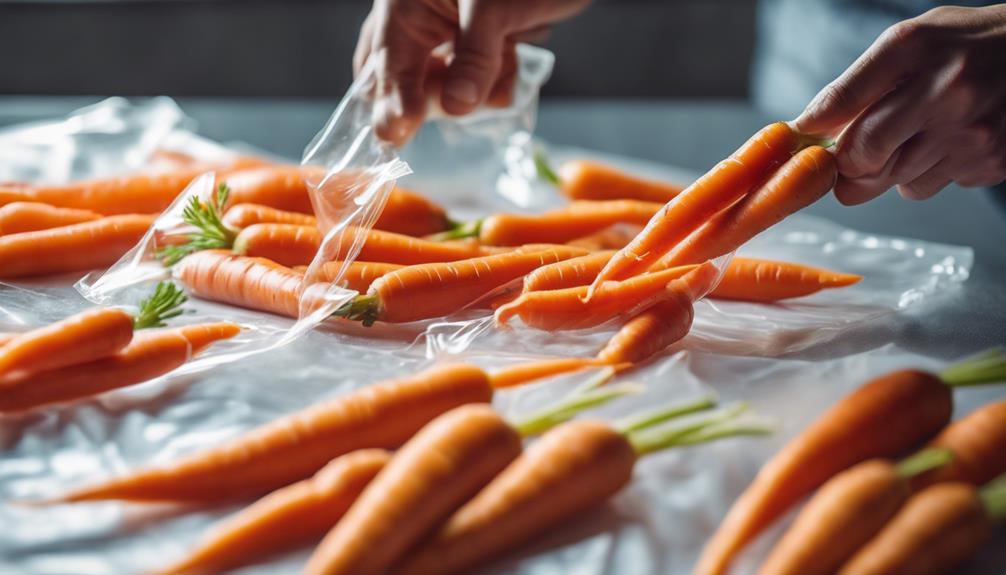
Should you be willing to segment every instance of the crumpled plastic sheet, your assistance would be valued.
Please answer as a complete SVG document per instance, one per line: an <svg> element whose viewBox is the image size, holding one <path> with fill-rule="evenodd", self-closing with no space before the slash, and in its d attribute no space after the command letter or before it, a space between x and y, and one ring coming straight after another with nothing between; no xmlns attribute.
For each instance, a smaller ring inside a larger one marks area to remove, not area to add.
<svg viewBox="0 0 1006 575"><path fill-rule="evenodd" d="M549 356L594 354L617 326L551 335L522 327L495 329L482 310L468 309L449 318L398 326L364 328L343 322L321 322L268 353L244 353L289 334L294 321L208 302L193 301L191 315L182 321L229 319L250 328L200 367L67 406L0 419L0 572L15 575L123 574L149 571L184 553L213 522L239 509L233 505L204 509L110 503L31 508L13 502L47 496L141 466L164 463L222 441L305 406L388 377L414 372L438 361L471 361L489 369ZM486 568L486 573L686 574L721 516L767 457L829 405L872 376L899 367L939 368L935 361L889 346L850 356L814 362L777 357L840 340L846 333L897 320L899 309L922 305L966 280L973 256L969 248L861 234L818 219L797 215L745 246L743 254L809 263L867 276L859 285L773 306L714 301L701 301L692 333L661 357L625 378L647 385L646 393L617 401L584 415L613 419L656 404L684 401L716 392L725 403L744 399L779 425L777 434L764 438L739 438L646 456L638 465L633 482L611 502L538 539L534 544ZM555 191L533 179L531 134L537 90L519 91L514 114L471 120L480 130L468 130L451 120L437 120L403 154L416 173L401 181L447 205L453 218L470 219L499 209L536 210L562 203ZM70 288L75 276L0 284L0 330L22 330L63 317L90 305ZM493 404L514 419L564 394L593 374L584 372L498 393ZM311 550L306 548L239 571L248 574L297 572ZM997 388L959 390L956 396L958 415L1004 394ZM550 54L533 54L522 62L522 74L541 85L551 65ZM681 182L691 176L669 168L608 156L610 161ZM989 545L974 573L1000 573L1005 560L1003 545ZM752 572L752 563L781 530L777 526L752 547L737 572ZM471 156L480 169L459 171L450 149L488 152ZM346 154L329 153L315 141L306 157L328 167ZM205 144L179 120L165 133ZM550 149L554 161L584 154L580 150ZM356 205L366 211L377 191ZM95 145L82 145L73 153L85 155ZM56 133L69 127L53 121ZM101 132L100 121L87 128Z"/></svg>

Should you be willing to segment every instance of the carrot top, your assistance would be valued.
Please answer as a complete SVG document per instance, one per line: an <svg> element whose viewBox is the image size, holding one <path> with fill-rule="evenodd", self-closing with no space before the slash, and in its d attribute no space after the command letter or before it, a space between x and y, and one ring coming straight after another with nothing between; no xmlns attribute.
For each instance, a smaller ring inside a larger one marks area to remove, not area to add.
<svg viewBox="0 0 1006 575"><path fill-rule="evenodd" d="M185 223L195 227L196 231L186 234L186 242L178 245L169 245L157 250L156 254L167 267L173 265L187 255L196 251L211 249L230 249L238 233L223 222L221 215L229 197L230 190L226 183L221 183L213 197L205 204L196 197L192 197L189 204L183 210L182 218Z"/></svg>
<svg viewBox="0 0 1006 575"><path fill-rule="evenodd" d="M952 387L969 386L1002 381L1006 381L1006 348L997 347L985 351L973 357L961 361L950 366L940 373L940 379L946 384Z"/></svg>
<svg viewBox="0 0 1006 575"><path fill-rule="evenodd" d="M550 184L559 187L562 183L561 178L549 162L545 153L541 150L534 150L533 160L537 176L541 179Z"/></svg>
<svg viewBox="0 0 1006 575"><path fill-rule="evenodd" d="M449 229L426 237L432 241L446 241L473 238L477 238L480 236L483 220L478 219L467 222L456 223Z"/></svg>
<svg viewBox="0 0 1006 575"><path fill-rule="evenodd" d="M986 485L980 492L980 497L988 515L993 521L998 522L1006 521L1006 474L1003 474Z"/></svg>
<svg viewBox="0 0 1006 575"><path fill-rule="evenodd" d="M153 327L164 327L166 320L179 316L183 313L181 307L187 300L185 293L173 283L169 281L163 281L158 283L152 295L140 302L139 311L133 318L134 329L141 329Z"/></svg>
<svg viewBox="0 0 1006 575"><path fill-rule="evenodd" d="M908 479L934 469L945 466L952 462L954 455L953 450L942 448L928 448L920 451L899 462L896 466L896 473L903 478Z"/></svg>
<svg viewBox="0 0 1006 575"><path fill-rule="evenodd" d="M745 435L766 435L774 432L774 427L767 422L755 420L747 422L737 421L738 417L748 410L747 403L739 403L732 406L715 411L706 416L689 422L647 427L630 432L628 438L637 454L643 455L672 447L692 445L709 442L721 438Z"/></svg>

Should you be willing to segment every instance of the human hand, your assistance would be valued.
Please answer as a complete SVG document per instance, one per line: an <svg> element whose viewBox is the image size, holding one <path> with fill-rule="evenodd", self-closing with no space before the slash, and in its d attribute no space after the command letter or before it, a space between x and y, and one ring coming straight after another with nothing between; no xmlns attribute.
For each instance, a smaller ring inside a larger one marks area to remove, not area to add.
<svg viewBox="0 0 1006 575"><path fill-rule="evenodd" d="M834 189L836 197L846 205L864 203L896 185L902 197L926 200L954 181L965 187L994 185L1006 180L1006 3L985 8L937 8L918 17L898 23L885 31L853 65L816 96L796 121L797 129L807 134L838 135L836 159L840 175Z"/></svg>
<svg viewBox="0 0 1006 575"><path fill-rule="evenodd" d="M362 28L354 57L354 70L357 75L369 57L376 57L375 129L379 137L397 144L406 142L418 128L424 117L429 96L438 94L441 107L449 114L458 115L469 113L481 104L507 105L510 101L516 69L515 43L537 39L546 32L549 25L575 14L590 0L376 0ZM435 54L434 49L447 42L453 42L452 54Z"/></svg>

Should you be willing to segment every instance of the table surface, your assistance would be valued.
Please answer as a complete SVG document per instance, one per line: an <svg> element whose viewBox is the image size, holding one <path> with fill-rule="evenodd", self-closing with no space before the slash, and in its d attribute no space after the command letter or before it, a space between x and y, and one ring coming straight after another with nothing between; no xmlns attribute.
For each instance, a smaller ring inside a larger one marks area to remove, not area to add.
<svg viewBox="0 0 1006 575"><path fill-rule="evenodd" d="M925 203L903 200L893 191L870 203L854 207L841 206L831 195L809 208L809 212L860 231L971 246L976 254L971 279L959 290L907 312L900 328L892 335L894 343L910 351L943 358L954 357L1006 342L1006 191L950 188ZM726 156L753 132L771 120L743 102L633 101L551 101L541 104L537 135L549 142L660 162L699 172ZM303 148L335 108L335 101L220 99L179 99L182 109L198 122L198 132L218 141L241 141L283 156L298 157ZM0 97L0 126L63 115L98 98L64 97Z"/></svg>

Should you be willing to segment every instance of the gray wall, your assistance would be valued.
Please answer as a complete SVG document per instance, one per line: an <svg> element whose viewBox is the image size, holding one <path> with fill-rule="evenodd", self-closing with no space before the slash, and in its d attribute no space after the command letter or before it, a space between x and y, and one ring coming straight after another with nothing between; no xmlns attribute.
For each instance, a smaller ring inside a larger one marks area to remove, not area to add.
<svg viewBox="0 0 1006 575"><path fill-rule="evenodd" d="M357 30L370 4L362 0L133 0L82 1L0 0L0 94L67 94L172 95L330 98L342 95L350 79L350 60ZM582 16L558 26L545 44L559 55L555 76L546 88L546 95L572 97L685 98L705 97L742 98L747 95L747 73L754 36L754 0L597 0Z"/></svg>

